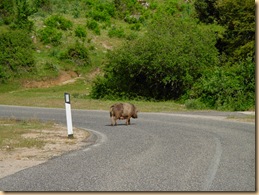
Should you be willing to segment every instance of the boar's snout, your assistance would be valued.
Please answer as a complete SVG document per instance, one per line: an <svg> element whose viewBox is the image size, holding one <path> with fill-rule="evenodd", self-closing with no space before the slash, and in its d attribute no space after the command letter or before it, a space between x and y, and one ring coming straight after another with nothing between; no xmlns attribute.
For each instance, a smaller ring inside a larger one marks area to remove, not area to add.
<svg viewBox="0 0 259 195"><path fill-rule="evenodd" d="M139 111L136 111L132 116L132 118L138 118L137 112Z"/></svg>

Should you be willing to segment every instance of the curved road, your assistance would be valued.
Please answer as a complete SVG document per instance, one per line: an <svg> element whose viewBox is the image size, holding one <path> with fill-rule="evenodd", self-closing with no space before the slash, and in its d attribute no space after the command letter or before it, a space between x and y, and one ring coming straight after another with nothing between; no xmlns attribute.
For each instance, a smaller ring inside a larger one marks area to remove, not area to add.
<svg viewBox="0 0 259 195"><path fill-rule="evenodd" d="M110 126L109 111L98 111L72 110L73 126L84 128L90 131L91 135L85 148L62 155L37 166L32 167L0 179L0 190L7 191L255 191L255 124L230 121L224 119L227 115L242 114L238 113L209 112L191 113L174 113L170 114L160 113L139 113L139 118L131 121L132 125L128 126L124 125L124 121L119 121L119 125L115 127ZM0 117L35 118L54 121L65 124L65 109L38 108L10 106L0 106Z"/></svg>

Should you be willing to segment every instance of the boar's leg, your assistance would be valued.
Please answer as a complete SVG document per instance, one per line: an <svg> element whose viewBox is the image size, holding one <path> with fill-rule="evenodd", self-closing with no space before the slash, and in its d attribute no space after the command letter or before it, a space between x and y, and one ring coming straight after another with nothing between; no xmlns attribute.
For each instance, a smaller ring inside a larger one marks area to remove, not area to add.
<svg viewBox="0 0 259 195"><path fill-rule="evenodd" d="M119 118L115 117L114 118L115 122L115 126L117 126L117 119Z"/></svg>
<svg viewBox="0 0 259 195"><path fill-rule="evenodd" d="M126 120L126 125L130 125L130 118L129 116Z"/></svg>
<svg viewBox="0 0 259 195"><path fill-rule="evenodd" d="M111 121L111 126L115 125L114 124L113 117L112 116L110 117Z"/></svg>
<svg viewBox="0 0 259 195"><path fill-rule="evenodd" d="M116 118L117 117L113 116L111 118L111 126L117 125Z"/></svg>

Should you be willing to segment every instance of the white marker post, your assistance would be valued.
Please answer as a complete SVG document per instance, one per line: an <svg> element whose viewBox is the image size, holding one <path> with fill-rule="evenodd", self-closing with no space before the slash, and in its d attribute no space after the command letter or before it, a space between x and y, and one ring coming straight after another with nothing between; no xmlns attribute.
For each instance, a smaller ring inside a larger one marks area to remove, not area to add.
<svg viewBox="0 0 259 195"><path fill-rule="evenodd" d="M70 98L70 94L68 93L64 93L65 100L66 116L67 122L68 138L73 138L73 134L72 119L71 111Z"/></svg>

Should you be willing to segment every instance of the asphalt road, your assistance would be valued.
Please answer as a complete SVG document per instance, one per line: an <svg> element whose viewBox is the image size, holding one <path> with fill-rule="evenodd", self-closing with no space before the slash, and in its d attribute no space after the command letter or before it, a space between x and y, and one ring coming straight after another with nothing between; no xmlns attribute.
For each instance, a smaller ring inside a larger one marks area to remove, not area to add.
<svg viewBox="0 0 259 195"><path fill-rule="evenodd" d="M239 113L206 112L188 113L139 113L139 119L131 119L132 125L128 126L124 125L124 121L119 121L119 125L115 127L110 126L109 111L72 110L73 126L90 130L91 135L85 148L62 155L37 166L26 169L9 176L0 179L0 190L5 191L252 191L256 191L255 174L255 123L236 122L224 119L228 115L243 115ZM65 109L55 109L5 106L0 106L0 117L33 118L45 120L51 120L66 124Z"/></svg>

